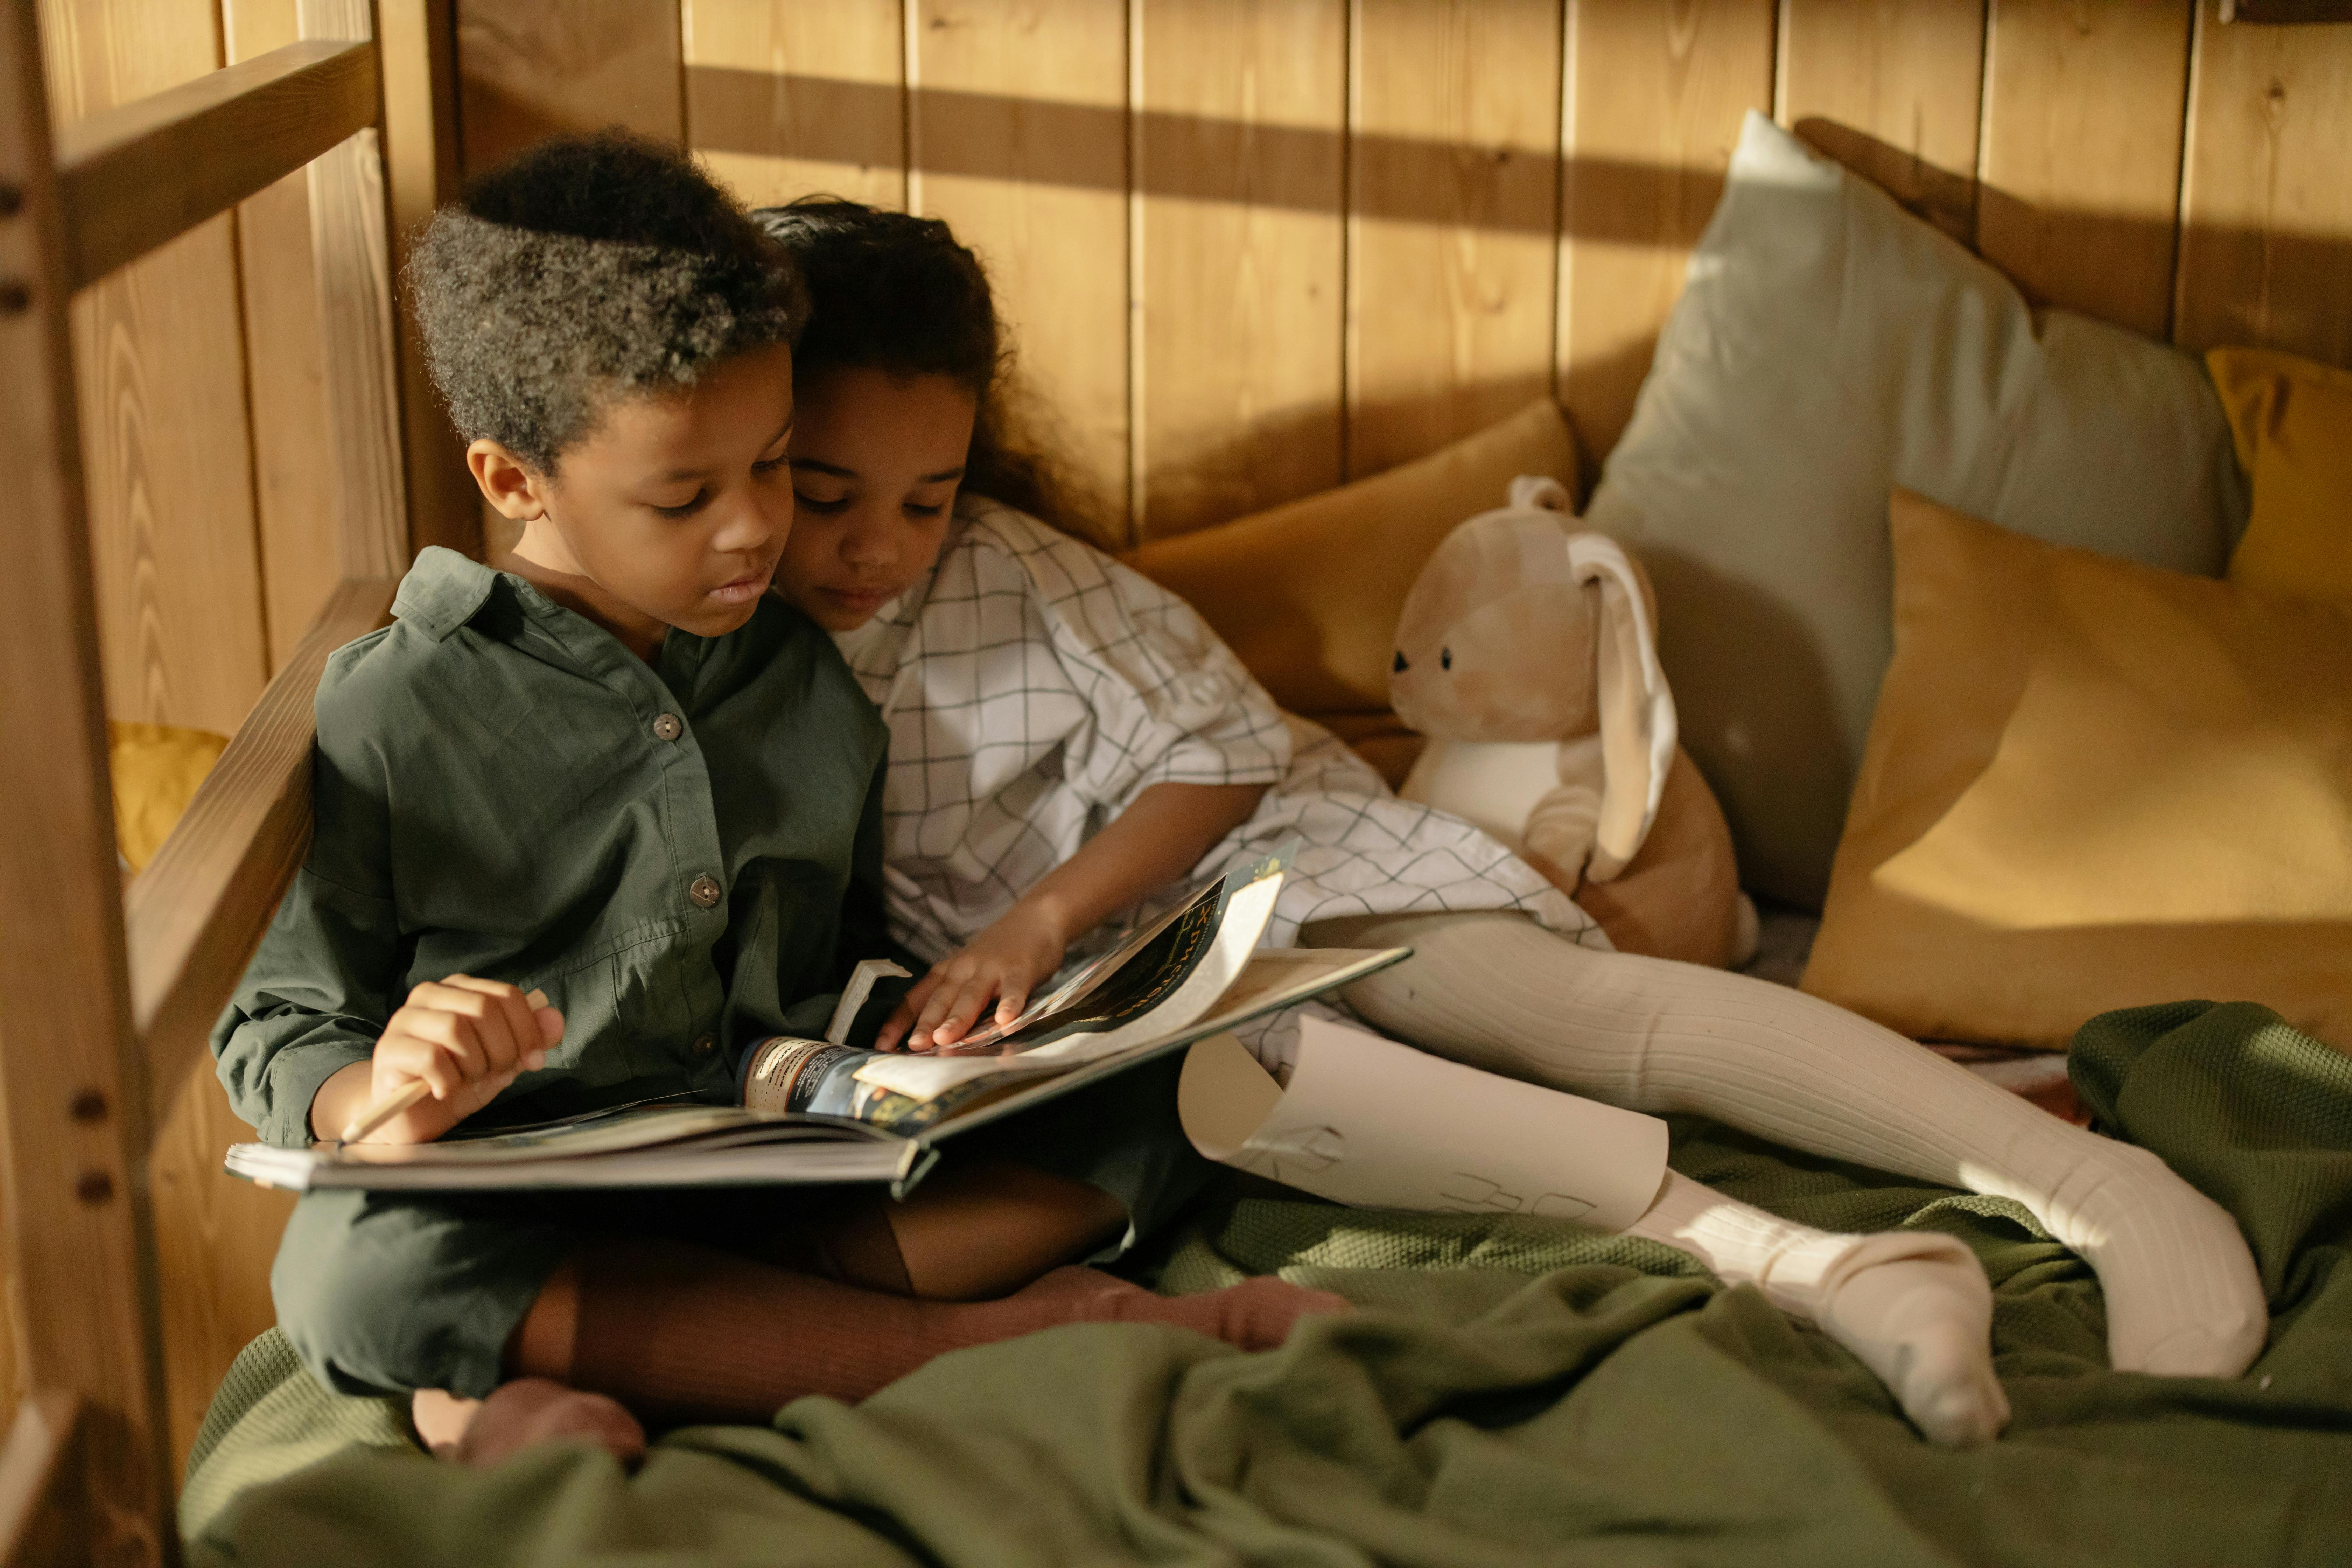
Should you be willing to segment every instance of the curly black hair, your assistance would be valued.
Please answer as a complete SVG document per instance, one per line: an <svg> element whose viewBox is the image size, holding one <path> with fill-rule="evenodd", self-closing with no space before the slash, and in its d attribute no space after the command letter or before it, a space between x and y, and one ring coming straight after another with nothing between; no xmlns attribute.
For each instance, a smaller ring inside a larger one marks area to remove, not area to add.
<svg viewBox="0 0 2352 1568"><path fill-rule="evenodd" d="M1028 433L1042 416L1023 398L984 266L944 222L819 194L750 215L796 262L812 299L812 317L794 355L796 379L846 366L878 370L896 375L943 374L968 388L978 410L962 488L1027 512L1058 530L1102 544L1116 543L1098 510Z"/></svg>
<svg viewBox="0 0 2352 1568"><path fill-rule="evenodd" d="M808 317L808 296L793 260L677 146L614 130L544 141L471 181L457 202L438 211L420 237L405 272L432 377L461 437L496 440L533 468L553 475L561 454L592 431L614 395L689 386L716 364L750 350L798 340Z"/></svg>

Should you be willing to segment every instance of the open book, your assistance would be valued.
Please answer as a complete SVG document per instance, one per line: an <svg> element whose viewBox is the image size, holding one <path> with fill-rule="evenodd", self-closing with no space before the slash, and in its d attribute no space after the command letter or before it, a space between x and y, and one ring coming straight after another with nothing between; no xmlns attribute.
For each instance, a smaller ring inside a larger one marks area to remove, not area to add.
<svg viewBox="0 0 2352 1568"><path fill-rule="evenodd" d="M895 1196L912 1189L950 1140L1397 962L1411 950L1257 949L1289 862L1280 851L1235 876L1221 879L1035 1000L1012 1023L976 1031L950 1050L929 1054L860 1050L843 1043L877 973L905 973L893 964L862 963L823 1041L770 1039L752 1048L740 1107L675 1102L623 1107L561 1122L467 1135L464 1126L431 1144L323 1143L299 1150L248 1142L230 1148L228 1171L272 1187L451 1190L891 1182Z"/></svg>

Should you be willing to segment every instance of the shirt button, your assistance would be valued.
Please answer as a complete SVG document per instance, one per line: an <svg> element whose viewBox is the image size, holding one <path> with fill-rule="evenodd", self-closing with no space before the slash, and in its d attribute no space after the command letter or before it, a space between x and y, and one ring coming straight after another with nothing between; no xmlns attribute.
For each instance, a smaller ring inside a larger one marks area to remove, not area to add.
<svg viewBox="0 0 2352 1568"><path fill-rule="evenodd" d="M697 1054L707 1056L716 1050L717 1043L715 1036L709 1034L705 1034L697 1038L693 1043L693 1049Z"/></svg>
<svg viewBox="0 0 2352 1568"><path fill-rule="evenodd" d="M658 740L667 742L677 741L683 732L683 725L677 716L665 711L653 721L652 731Z"/></svg>
<svg viewBox="0 0 2352 1568"><path fill-rule="evenodd" d="M719 903L723 895L723 890L719 883L709 875L697 877L688 889L688 896L698 906L708 910Z"/></svg>

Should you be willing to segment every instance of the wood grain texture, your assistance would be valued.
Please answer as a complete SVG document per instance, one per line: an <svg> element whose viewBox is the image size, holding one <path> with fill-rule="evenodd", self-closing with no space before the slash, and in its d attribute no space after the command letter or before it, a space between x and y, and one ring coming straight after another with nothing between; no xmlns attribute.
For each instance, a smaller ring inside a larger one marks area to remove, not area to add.
<svg viewBox="0 0 2352 1568"><path fill-rule="evenodd" d="M0 1448L0 1568L59 1568L86 1559L88 1504L80 1436L81 1400L69 1391L47 1390L34 1394L8 1418L5 1446Z"/></svg>
<svg viewBox="0 0 2352 1568"><path fill-rule="evenodd" d="M298 170L240 205L236 226L264 602L272 673L281 667L341 575L334 531L335 481L328 421L311 245L308 173ZM237 0L223 8L223 44L231 61L258 57L297 41L296 0Z"/></svg>
<svg viewBox="0 0 2352 1568"><path fill-rule="evenodd" d="M316 159L308 171L325 399L336 479L338 559L344 577L396 577L411 560L386 197L379 132L372 122ZM372 37L373 0L298 0L298 24L306 37Z"/></svg>
<svg viewBox="0 0 2352 1568"><path fill-rule="evenodd" d="M1622 433L1649 366L1657 334L1681 291L1687 258L1714 210L1746 111L1769 110L1773 92L1774 0L1571 0L1568 14L1568 102L1565 110L1557 392L1591 458L1605 458Z"/></svg>
<svg viewBox="0 0 2352 1568"><path fill-rule="evenodd" d="M334 649L384 623L397 581L385 578L343 582L198 789L179 824L131 889L126 901L133 1019L148 1054L157 1123L168 1110L309 844L313 699L326 658Z"/></svg>
<svg viewBox="0 0 2352 1568"><path fill-rule="evenodd" d="M750 205L770 205L821 191L886 207L905 207L907 188L903 51L906 30L902 0L683 0L680 8L687 136L711 170Z"/></svg>
<svg viewBox="0 0 2352 1568"><path fill-rule="evenodd" d="M947 220L989 267L1000 313L1010 329L1017 375L1035 404L1049 447L1066 455L1073 476L1125 528L1129 511L1129 434L1127 17L1121 6L1100 0L912 0L908 12L909 207Z"/></svg>
<svg viewBox="0 0 2352 1568"><path fill-rule="evenodd" d="M2168 336L2192 0L1992 0L1986 73L1976 235L1979 249L2035 300L2104 319L2159 339Z"/></svg>
<svg viewBox="0 0 2352 1568"><path fill-rule="evenodd" d="M684 127L677 0L457 0L461 165L476 172L550 134L616 124L654 136L679 138Z"/></svg>
<svg viewBox="0 0 2352 1568"><path fill-rule="evenodd" d="M1145 539L1183 532L1337 485L1341 480L1347 20L1344 0L1144 0L1138 9L1135 141L1140 324L1134 369L1137 532ZM1186 195L1154 195L1163 166Z"/></svg>
<svg viewBox="0 0 2352 1568"><path fill-rule="evenodd" d="M1560 7L1546 0L1354 0L1351 33L1348 337L1347 470L1351 478L1379 471L1433 449L1517 410L1549 389L1556 333L1556 227L1562 59ZM1412 201L1423 216L1375 216Z"/></svg>
<svg viewBox="0 0 2352 1568"><path fill-rule="evenodd" d="M224 214L77 295L71 307L109 705L112 717L230 732L258 694L267 675L232 216ZM64 124L199 75L217 66L216 22L209 0L41 0L40 15L54 122Z"/></svg>
<svg viewBox="0 0 2352 1568"><path fill-rule="evenodd" d="M58 146L68 278L77 288L94 281L299 168L373 118L377 86L373 51L349 44L296 43L82 119L59 132Z"/></svg>
<svg viewBox="0 0 2352 1568"><path fill-rule="evenodd" d="M2273 347L2352 368L2352 26L2269 27L2245 23L2219 26L2214 0L2205 0L2198 20L2183 186L2174 337L2192 349L2228 344Z"/></svg>
<svg viewBox="0 0 2352 1568"><path fill-rule="evenodd" d="M254 1130L236 1117L217 1079L208 1069L186 1073L158 1130L150 1157L150 1190L155 1229L165 1375L165 1421L173 1473L181 1475L202 1421L237 1353L277 1321L270 1287L270 1269L296 1197L230 1176L221 1163L229 1146L254 1139Z"/></svg>
<svg viewBox="0 0 2352 1568"><path fill-rule="evenodd" d="M16 1248L5 1221L5 1205L0 1205L0 1429L10 1425L26 1393L22 1384L23 1366L17 1350L24 1337L21 1303L10 1266ZM0 1169L5 1169L5 1092L0 1090Z"/></svg>
<svg viewBox="0 0 2352 1568"><path fill-rule="evenodd" d="M5 1116L6 1170L0 1194L22 1336L16 1348L26 1384L83 1399L92 1417L84 1451L90 1561L123 1564L160 1563L164 1553L171 1489L163 1444L163 1387L151 1223L140 1156L148 1142L143 1066L132 1033L109 783L99 619L72 366L58 198L34 9L16 5L0 12L0 181L24 195L17 216L0 220L0 276L26 280L26 307L0 314L0 472L9 476L11 511L9 570L0 573L0 623L10 641L0 668L0 724L12 738L0 758L0 1111Z"/></svg>
<svg viewBox="0 0 2352 1568"><path fill-rule="evenodd" d="M1898 201L1964 243L1972 242L1987 0L1781 0L1775 115L1821 150L1892 193Z"/></svg>

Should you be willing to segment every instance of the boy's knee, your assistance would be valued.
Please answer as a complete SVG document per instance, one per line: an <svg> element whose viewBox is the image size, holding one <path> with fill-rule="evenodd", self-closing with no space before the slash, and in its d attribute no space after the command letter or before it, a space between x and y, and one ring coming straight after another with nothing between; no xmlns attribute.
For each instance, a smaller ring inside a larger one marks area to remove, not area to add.
<svg viewBox="0 0 2352 1568"><path fill-rule="evenodd" d="M364 1396L439 1387L469 1397L483 1397L500 1381L502 1353L511 1332L573 1240L552 1226L500 1224L427 1201L349 1191L306 1194L289 1220L271 1271L272 1292L281 1331L314 1376L338 1393Z"/></svg>

